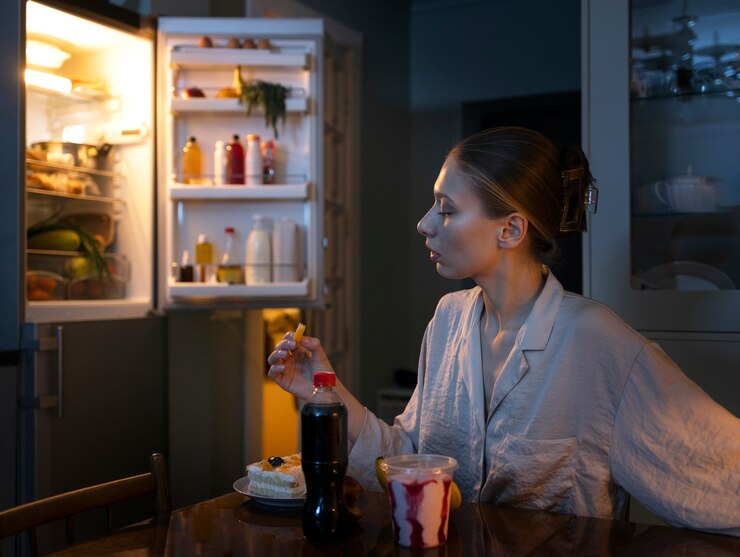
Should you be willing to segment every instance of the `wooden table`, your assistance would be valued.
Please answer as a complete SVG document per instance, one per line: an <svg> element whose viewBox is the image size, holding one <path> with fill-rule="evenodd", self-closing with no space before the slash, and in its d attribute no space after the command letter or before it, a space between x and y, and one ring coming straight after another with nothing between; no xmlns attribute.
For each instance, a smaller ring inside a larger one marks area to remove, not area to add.
<svg viewBox="0 0 740 557"><path fill-rule="evenodd" d="M642 525L621 521L588 518L538 511L502 508L467 503L451 515L447 545L424 551L414 551L394 545L387 496L379 493L364 493L359 502L366 514L352 526L345 540L335 543L316 545L306 541L301 530L300 509L274 509L262 506L239 493L234 492L172 512L168 526L124 534L125 530L102 539L77 545L53 555L57 557L111 555L119 557L165 556L172 557L207 556L301 557L324 556L389 556L400 557L421 555L430 557L521 556L563 557L584 556L668 557L681 556L737 557L740 553L740 539L657 526Z"/></svg>

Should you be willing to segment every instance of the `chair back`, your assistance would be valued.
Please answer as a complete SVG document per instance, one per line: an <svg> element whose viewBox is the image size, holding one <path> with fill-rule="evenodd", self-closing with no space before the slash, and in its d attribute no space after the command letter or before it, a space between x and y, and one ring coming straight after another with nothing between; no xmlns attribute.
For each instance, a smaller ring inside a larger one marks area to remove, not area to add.
<svg viewBox="0 0 740 557"><path fill-rule="evenodd" d="M66 522L66 541L67 545L75 543L74 516L87 511L103 508L107 511L107 528L109 532L113 527L113 505L148 495L155 495L154 518L158 521L168 518L171 511L171 498L165 460L161 453L153 453L150 458L150 472L128 477L67 492L17 506L0 512L0 540L24 531L29 531L31 536L31 554L38 555L36 527L64 518Z"/></svg>

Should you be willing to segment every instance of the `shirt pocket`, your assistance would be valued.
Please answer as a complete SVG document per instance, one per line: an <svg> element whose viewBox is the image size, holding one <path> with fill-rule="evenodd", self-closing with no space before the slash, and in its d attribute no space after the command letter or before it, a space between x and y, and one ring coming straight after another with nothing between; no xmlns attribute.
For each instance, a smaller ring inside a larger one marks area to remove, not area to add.
<svg viewBox="0 0 740 557"><path fill-rule="evenodd" d="M542 509L564 512L571 508L572 493L575 481L577 444L577 437L548 440L522 438L508 433L491 456L488 478L481 495L482 501L511 506Z"/></svg>

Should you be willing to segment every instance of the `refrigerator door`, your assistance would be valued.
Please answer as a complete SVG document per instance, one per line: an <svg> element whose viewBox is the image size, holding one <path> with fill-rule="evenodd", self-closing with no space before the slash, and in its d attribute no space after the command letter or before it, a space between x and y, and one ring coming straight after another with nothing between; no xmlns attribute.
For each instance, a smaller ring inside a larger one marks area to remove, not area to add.
<svg viewBox="0 0 740 557"><path fill-rule="evenodd" d="M25 301L24 322L118 319L145 316L154 306L154 59L154 30L142 25L139 16L113 6L100 6L96 13L74 1L24 1L26 60L21 65L26 84L23 128L13 141L26 151L17 160L25 162L17 181L25 204L14 205L24 217L24 235L28 237L19 274L26 288L20 299Z"/></svg>
<svg viewBox="0 0 740 557"><path fill-rule="evenodd" d="M153 452L167 453L166 428L166 392L167 372L165 354L165 318L158 317L111 321L27 325L25 329L20 418L21 449L20 474L21 501L27 501L145 471L148 457ZM79 522L81 537L87 528L93 531L102 525L103 516ZM44 543L53 543L60 533L51 526L44 534ZM137 519L138 506L125 511L133 519ZM144 506L142 519L149 509Z"/></svg>
<svg viewBox="0 0 740 557"><path fill-rule="evenodd" d="M322 20L295 20L220 18L162 18L158 21L158 173L159 303L161 307L321 307L323 303L323 140L322 82L324 29ZM248 257L247 238L261 214L271 237L271 264L264 268ZM246 179L238 169L230 173L228 164L214 162L217 141L225 146L227 163L235 135L247 155ZM234 249L228 259L237 278L232 284L223 279L226 227L233 227ZM267 109L274 109L276 96L286 93L284 113L278 112L275 123L266 118L264 102L249 106L251 98L267 98ZM186 143L200 146L194 168L184 168L183 153ZM185 261L195 268L192 282L180 274ZM264 170L250 180L250 161ZM210 244L210 256L197 245Z"/></svg>

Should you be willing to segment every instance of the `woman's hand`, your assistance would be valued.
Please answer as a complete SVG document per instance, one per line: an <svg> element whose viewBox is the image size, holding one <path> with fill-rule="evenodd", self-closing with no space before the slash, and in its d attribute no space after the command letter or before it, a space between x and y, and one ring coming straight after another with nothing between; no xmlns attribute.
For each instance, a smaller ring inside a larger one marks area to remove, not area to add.
<svg viewBox="0 0 740 557"><path fill-rule="evenodd" d="M301 399L306 399L313 393L313 374L319 371L335 372L332 367L322 347L319 338L304 336L298 345L293 341L294 331L285 334L282 340L277 345L266 361L270 364L268 374L278 386Z"/></svg>

